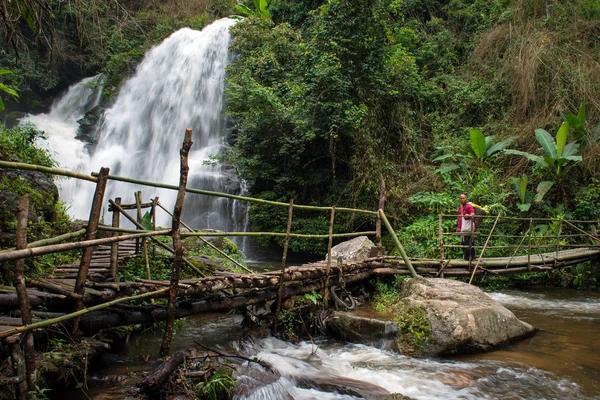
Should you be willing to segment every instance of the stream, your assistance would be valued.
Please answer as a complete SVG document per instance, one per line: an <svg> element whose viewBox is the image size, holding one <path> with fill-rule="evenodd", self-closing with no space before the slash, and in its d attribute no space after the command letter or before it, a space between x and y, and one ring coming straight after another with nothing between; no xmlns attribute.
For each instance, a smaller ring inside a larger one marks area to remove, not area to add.
<svg viewBox="0 0 600 400"><path fill-rule="evenodd" d="M521 319L541 329L536 335L496 351L438 359L416 359L368 346L323 340L293 344L270 337L257 340L245 346L243 352L250 356L256 355L271 364L282 377L274 380L265 379L264 371L253 365L245 366L238 371L237 382L239 393L235 399L350 399L373 398L378 386L391 393L400 393L415 399L600 399L600 293L550 288L492 292L487 294L511 310ZM235 348L244 331L240 328L241 316L228 314L205 314L188 318L174 336L172 352L193 345L194 339L206 345L228 349ZM120 350L114 361L99 368L92 374L95 378L150 368L146 360L155 360L162 340L161 332L135 334ZM86 392L91 399L123 398L109 395L111 388L100 383ZM336 392L330 383L319 386L318 382L342 382L351 381L357 390L344 393ZM66 397L70 399L87 399L79 390L73 390ZM63 399L66 393L54 393Z"/></svg>

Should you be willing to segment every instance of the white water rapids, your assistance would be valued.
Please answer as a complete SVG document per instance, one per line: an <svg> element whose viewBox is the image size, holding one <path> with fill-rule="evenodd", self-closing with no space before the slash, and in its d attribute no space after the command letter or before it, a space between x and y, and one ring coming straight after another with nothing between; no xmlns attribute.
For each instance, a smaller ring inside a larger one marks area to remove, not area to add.
<svg viewBox="0 0 600 400"><path fill-rule="evenodd" d="M222 112L225 69L228 62L229 28L236 21L222 18L198 32L187 28L179 30L147 53L134 74L121 88L113 106L106 110L95 133L98 143L91 154L87 153L83 143L75 139L78 119L97 102L73 94L86 88L81 83L72 87L60 102L55 103L50 113L25 118L46 132L47 144L62 168L85 173L97 172L102 167L110 167L110 174L130 178L173 185L179 185L180 163L179 153L186 128L193 129L193 144L189 154L188 187L220 192L239 193L245 189L233 174L210 162L211 156L222 153L228 133ZM227 230L245 230L247 206L228 199L197 195L187 193L182 220L192 227ZM141 190L144 203L157 196L167 209L172 209L176 198L176 191L149 187L114 181L109 181L105 198L121 197L124 203L134 203L134 192ZM71 179L59 181L61 198L68 202L73 218L87 219L95 185L86 182ZM158 225L170 226L170 216L165 213L157 212Z"/></svg>

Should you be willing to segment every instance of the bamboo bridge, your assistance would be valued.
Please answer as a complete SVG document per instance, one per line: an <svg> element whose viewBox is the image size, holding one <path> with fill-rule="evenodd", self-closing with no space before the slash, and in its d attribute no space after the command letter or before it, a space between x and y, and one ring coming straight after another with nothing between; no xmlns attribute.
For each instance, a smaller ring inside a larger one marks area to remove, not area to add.
<svg viewBox="0 0 600 400"><path fill-rule="evenodd" d="M189 129L181 150L181 178L178 186L147 182L109 175L108 168L102 168L99 173L88 175L33 165L0 161L0 168L29 170L91 181L96 187L88 222L84 229L54 238L32 243L25 243L27 224L27 200L22 197L18 215L17 248L0 251L0 263L15 262L15 287L0 287L0 341L15 343L16 337L36 329L67 322L75 338L81 331L92 333L104 328L166 320L165 342L168 351L173 319L200 313L230 310L275 301L275 330L282 300L314 291L322 293L325 302L336 293L330 289L389 275L401 275L441 277L468 277L548 271L600 259L600 239L595 231L599 221L576 221L557 218L519 218L499 216L484 217L474 245L479 255L475 260L466 261L459 258L462 252L459 235L454 232L457 215L439 215L437 246L440 255L435 258L410 258L384 212L385 185L382 180L378 210L310 206L264 200L191 188L187 187L187 153L191 144ZM185 195L215 196L288 209L287 232L221 232L194 230L180 220ZM210 277L185 255L181 239L195 237L212 247L206 237L277 236L285 239L280 271L257 273L231 259L244 273L214 271ZM172 212L155 198L143 203L141 191L135 194L136 204L122 204L119 198L108 200L113 224L104 226L100 221L106 186L109 180L175 190L179 193ZM82 249L81 262L58 266L52 274L25 280L23 263L25 258ZM287 265L288 244L295 238L328 239L327 260L296 266ZM334 260L330 253L334 240L358 236L372 236L377 244L372 257L353 261ZM301 210L330 213L329 233L308 235L291 232L293 213ZM148 240L174 256L170 281L152 279L149 266ZM374 219L376 231L334 234L335 216L340 213L364 214ZM119 271L127 267L123 261L130 257L142 257L146 267L146 276L130 281L118 281ZM387 228L399 256L387 256L381 242L382 226ZM171 229L156 229L156 212L168 212L173 222ZM143 226L142 209L149 209L153 227ZM120 224L120 217L127 218L137 229L123 229ZM182 267L194 279L180 279ZM172 237L172 248L159 237ZM514 231L526 233L513 236ZM127 210L136 211L132 217Z"/></svg>

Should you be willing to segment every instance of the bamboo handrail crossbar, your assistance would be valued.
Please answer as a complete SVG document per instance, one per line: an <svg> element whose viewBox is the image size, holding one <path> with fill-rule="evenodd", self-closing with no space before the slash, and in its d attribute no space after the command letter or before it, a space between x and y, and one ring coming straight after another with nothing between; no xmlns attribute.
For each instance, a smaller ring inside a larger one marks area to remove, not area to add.
<svg viewBox="0 0 600 400"><path fill-rule="evenodd" d="M532 220L534 222L558 222L560 218L546 218L540 217L534 218L516 217L506 216L502 216L501 219L504 220L509 220L528 221ZM599 220L568 220L572 222L579 223L598 224ZM456 214L440 214L444 217L447 217L453 219L457 219L460 215ZM477 218L490 219L495 219L495 215L477 215Z"/></svg>
<svg viewBox="0 0 600 400"><path fill-rule="evenodd" d="M181 237L193 237L197 236L202 237L225 237L230 236L234 237L245 236L254 236L252 237L260 236L285 237L287 233L273 232L221 232L199 231L195 231L191 232L182 232ZM140 229L137 230L121 228L115 228L110 226L102 225L97 228L100 230L111 232L129 233L140 232L151 232L146 230ZM333 234L333 238L338 238L362 236L373 236L377 233L374 231L367 231L363 232L354 232L338 234ZM290 237L318 239L325 239L329 238L329 235L321 235L299 234L290 233Z"/></svg>
<svg viewBox="0 0 600 400"><path fill-rule="evenodd" d="M84 235L87 231L85 228L80 230L61 235L51 238L40 240L33 242L27 244L26 248L33 248L48 245L60 243L66 240L78 237ZM1 250L0 253L2 253L15 250L17 248L8 248L10 249Z"/></svg>
<svg viewBox="0 0 600 400"><path fill-rule="evenodd" d="M4 168L35 171L44 173L75 178L85 180L96 183L98 179L96 176L83 174L61 169L47 167L39 165L23 163L12 162L4 161L0 161L0 167Z"/></svg>
<svg viewBox="0 0 600 400"><path fill-rule="evenodd" d="M3 253L0 253L0 261L11 261L23 258L28 258L58 252L67 251L107 244L139 238L166 235L170 234L171 230L164 230L160 231L146 231L141 233L121 236L97 239L86 241L73 242L54 245L44 246L33 248L27 248L20 250L16 250Z"/></svg>
<svg viewBox="0 0 600 400"><path fill-rule="evenodd" d="M0 161L0 167L14 169L20 169L38 171L51 174L64 176L91 181L92 182L97 182L96 172L89 175L82 174L69 171L32 164L10 162ZM288 203L267 200L213 191L191 188L186 188L186 192L217 197L223 197L235 200L247 201L252 203L270 205L281 207L289 207ZM178 190L179 186L173 185L146 181L118 176L109 174L107 179L111 180L160 188L174 190ZM369 210L341 207L337 207L337 211L362 213L376 216L378 212ZM332 207L319 206L295 205L294 207L298 209L312 211L330 211Z"/></svg>

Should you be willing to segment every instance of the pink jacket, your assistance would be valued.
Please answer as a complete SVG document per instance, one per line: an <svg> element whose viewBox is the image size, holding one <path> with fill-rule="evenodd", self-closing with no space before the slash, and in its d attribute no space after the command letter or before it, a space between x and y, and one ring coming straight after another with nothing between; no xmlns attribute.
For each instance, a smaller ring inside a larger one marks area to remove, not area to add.
<svg viewBox="0 0 600 400"><path fill-rule="evenodd" d="M464 218L468 220L471 217L467 217L467 215L474 214L475 212L474 207L469 203L468 203L463 206L459 206L458 211L458 224L456 232L460 232L461 231L462 223L462 216L465 216ZM475 227L473 225L473 231L475 231Z"/></svg>

